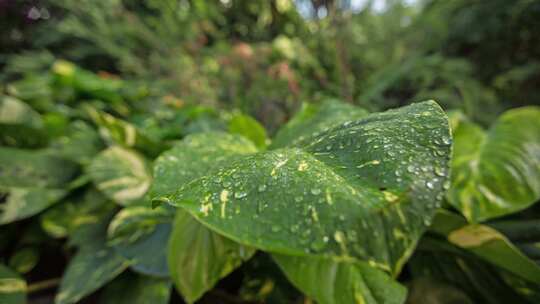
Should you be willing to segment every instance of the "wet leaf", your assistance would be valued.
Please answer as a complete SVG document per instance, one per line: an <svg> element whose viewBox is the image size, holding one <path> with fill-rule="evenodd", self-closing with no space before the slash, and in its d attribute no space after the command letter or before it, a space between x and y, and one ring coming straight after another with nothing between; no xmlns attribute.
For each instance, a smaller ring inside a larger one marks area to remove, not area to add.
<svg viewBox="0 0 540 304"><path fill-rule="evenodd" d="M280 129L272 143L271 147L276 148L283 147L312 136L312 135L343 122L357 120L367 115L367 111L363 109L331 99L329 99L319 104L304 103L299 111L285 126Z"/></svg>
<svg viewBox="0 0 540 304"><path fill-rule="evenodd" d="M295 146L247 156L228 162L180 188L176 193L165 196L160 199L184 208L210 228L238 242L272 252L293 255L316 255L351 260L366 261L371 265L396 274L411 253L418 239L430 223L442 199L447 175L451 141L446 115L435 102L429 101L377 114L371 114L360 120L345 122L308 138L297 140Z"/></svg>
<svg viewBox="0 0 540 304"><path fill-rule="evenodd" d="M311 257L295 257L277 254L273 256L277 263L292 283L307 295L321 304L362 303L385 303L389 304L394 303L399 304L405 301L407 290L385 272L376 269L364 262L355 263L343 261L339 262L327 258Z"/></svg>
<svg viewBox="0 0 540 304"><path fill-rule="evenodd" d="M170 273L174 283L182 295L188 302L192 302L199 298L203 293L212 288L217 281L239 266L242 261L252 255L254 250L240 245L212 231L200 223L183 210L178 210L175 222L168 246L168 261ZM170 150L165 152L155 161L154 170L154 182L150 192L152 196L161 196L178 188L188 182L204 174L213 168L245 154L255 153L257 150L253 143L241 136L218 132L193 134L187 137Z"/></svg>
<svg viewBox="0 0 540 304"><path fill-rule="evenodd" d="M108 197L119 204L124 205L132 204L143 197L150 186L151 180L151 175L149 165L143 156L132 150L117 146L113 146L103 151L95 157L89 166L87 172L98 189L104 193Z"/></svg>
<svg viewBox="0 0 540 304"><path fill-rule="evenodd" d="M469 221L478 222L508 214L524 209L540 199L540 108L531 106L506 111L486 132L477 125L467 120L456 121L453 130L455 143L452 164L452 185L447 196L450 203L461 211Z"/></svg>

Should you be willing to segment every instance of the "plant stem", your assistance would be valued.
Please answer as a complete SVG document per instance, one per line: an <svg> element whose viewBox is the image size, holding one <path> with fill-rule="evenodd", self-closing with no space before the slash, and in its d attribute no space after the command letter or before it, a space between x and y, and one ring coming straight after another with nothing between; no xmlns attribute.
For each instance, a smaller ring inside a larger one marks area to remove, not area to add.
<svg viewBox="0 0 540 304"><path fill-rule="evenodd" d="M42 281L30 284L27 287L27 293L32 293L51 288L56 286L60 283L61 279L62 278L51 278L53 279L49 279Z"/></svg>

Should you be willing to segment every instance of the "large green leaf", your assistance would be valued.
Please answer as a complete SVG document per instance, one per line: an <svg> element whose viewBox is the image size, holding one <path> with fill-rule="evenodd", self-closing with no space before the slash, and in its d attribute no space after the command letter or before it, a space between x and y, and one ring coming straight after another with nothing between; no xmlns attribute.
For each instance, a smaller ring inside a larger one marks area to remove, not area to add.
<svg viewBox="0 0 540 304"><path fill-rule="evenodd" d="M169 239L174 212L165 208L151 209L149 207L137 206L125 208L118 212L111 222L108 229L108 243L114 246L116 252L130 261L130 267L134 270L149 275L165 277L169 275L166 258L167 249L165 245Z"/></svg>
<svg viewBox="0 0 540 304"><path fill-rule="evenodd" d="M103 151L95 157L87 169L87 171L97 188L114 201L122 205L128 205L140 199L144 196L151 184L151 175L149 165L143 156L132 150L117 146L113 146Z"/></svg>
<svg viewBox="0 0 540 304"><path fill-rule="evenodd" d="M524 209L540 199L540 108L531 106L511 110L504 113L487 132L473 123L465 120L457 121L454 125L453 130L455 143L452 164L452 185L447 197L450 203L461 211L469 221L478 222L497 217Z"/></svg>
<svg viewBox="0 0 540 304"><path fill-rule="evenodd" d="M283 147L311 136L343 122L357 120L367 115L367 111L349 104L342 103L335 100L330 99L318 104L304 103L299 111L284 127L280 129L272 143L272 148L276 148Z"/></svg>
<svg viewBox="0 0 540 304"><path fill-rule="evenodd" d="M199 298L203 293L212 288L215 283L236 268L242 260L247 258L253 254L254 250L240 245L212 231L198 222L183 210L178 210L172 234L169 241L168 258L169 269L174 283L188 302L192 302ZM240 156L244 154L250 154L258 151L253 143L240 136L216 132L190 135L171 149L163 154L155 161L154 172L154 182L150 191L151 195L159 196L175 190L190 181L204 174L213 168Z"/></svg>
<svg viewBox="0 0 540 304"><path fill-rule="evenodd" d="M407 292L405 288L395 281L387 274L363 262L354 263L345 261L337 262L327 258L313 257L294 257L276 254L274 259L292 283L309 296L321 304L364 303L394 303L399 304L404 302Z"/></svg>
<svg viewBox="0 0 540 304"><path fill-rule="evenodd" d="M227 275L252 256L255 251L253 249L242 246L214 232L202 225L188 213L182 210L178 210L174 224L173 232L169 241L169 250L168 254L170 274L176 286L186 301L192 303L203 295L206 291L211 289L221 278Z"/></svg>
<svg viewBox="0 0 540 304"><path fill-rule="evenodd" d="M168 304L171 292L171 282L166 279L155 278L147 276L126 273L121 276L109 284L104 290L100 297L99 303L110 304Z"/></svg>
<svg viewBox="0 0 540 304"><path fill-rule="evenodd" d="M381 113L369 115L359 120L346 122L321 132L309 138L298 140L295 146L248 156L232 161L185 185L174 193L161 197L161 200L184 208L210 228L238 242L273 252L292 255L312 254L351 260L367 261L371 265L394 273L398 272L431 220L442 199L447 175L451 141L446 115L435 102L429 101Z"/></svg>
<svg viewBox="0 0 540 304"><path fill-rule="evenodd" d="M27 286L26 282L22 279L20 275L15 272L4 265L0 264L0 303L7 304L22 304L26 303L26 296Z"/></svg>

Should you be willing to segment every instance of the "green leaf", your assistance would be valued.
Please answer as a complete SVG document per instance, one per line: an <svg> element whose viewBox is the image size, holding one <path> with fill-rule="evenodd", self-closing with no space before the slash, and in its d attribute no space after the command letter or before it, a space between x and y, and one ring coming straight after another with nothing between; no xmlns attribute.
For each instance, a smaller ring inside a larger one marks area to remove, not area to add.
<svg viewBox="0 0 540 304"><path fill-rule="evenodd" d="M0 185L5 187L54 188L59 188L66 185L70 181L77 175L79 168L77 164L62 158L51 155L45 151L37 150L28 150L0 147Z"/></svg>
<svg viewBox="0 0 540 304"><path fill-rule="evenodd" d="M22 279L20 275L15 272L4 265L0 264L0 303L11 304L22 304L26 303L26 294L27 286L26 282Z"/></svg>
<svg viewBox="0 0 540 304"><path fill-rule="evenodd" d="M278 148L293 144L306 138L323 131L338 124L359 119L368 115L367 111L349 104L342 103L332 99L329 99L319 104L304 103L299 111L284 127L280 129L272 143L271 148Z"/></svg>
<svg viewBox="0 0 540 304"><path fill-rule="evenodd" d="M482 225L474 224L452 231L448 236L448 240L452 243L460 247L470 251L493 264L505 269L534 283L540 284L540 266L522 253L504 236L492 228Z"/></svg>
<svg viewBox="0 0 540 304"><path fill-rule="evenodd" d="M155 278L147 276L125 273L110 283L104 290L100 297L99 303L108 304L168 304L171 292L171 282L166 279Z"/></svg>
<svg viewBox="0 0 540 304"><path fill-rule="evenodd" d="M233 115L229 122L228 128L230 133L234 134L238 134L243 136L249 139L260 149L264 149L267 145L268 140L267 136L266 131L262 125L256 120L249 116L238 113Z"/></svg>
<svg viewBox="0 0 540 304"><path fill-rule="evenodd" d="M98 133L88 124L83 121L74 121L68 126L67 133L52 141L50 145L51 150L68 159L84 164L90 163L90 161L104 146Z"/></svg>
<svg viewBox="0 0 540 304"><path fill-rule="evenodd" d="M151 175L149 165L143 156L132 150L117 146L113 146L103 151L94 158L87 169L87 172L98 189L104 193L108 197L114 201L122 205L128 205L140 199L144 196L151 184Z"/></svg>
<svg viewBox="0 0 540 304"><path fill-rule="evenodd" d="M30 271L35 267L39 260L39 251L35 248L30 247L26 247L16 251L10 258L9 261L9 266L13 269L22 274L26 273Z"/></svg>
<svg viewBox="0 0 540 304"><path fill-rule="evenodd" d="M0 144L4 145L24 147L35 147L40 146L46 143L47 136L43 131L43 122L39 114L24 102L14 98L0 95Z"/></svg>
<svg viewBox="0 0 540 304"><path fill-rule="evenodd" d="M0 224L5 224L31 217L32 216L44 210L58 202L68 192L63 189L31 188L9 187L0 187L0 194L4 196L5 200L1 206L0 204Z"/></svg>
<svg viewBox="0 0 540 304"><path fill-rule="evenodd" d="M451 140L446 115L434 101L415 104L382 113L372 114L353 122L348 121L301 141L297 146L246 156L230 162L183 186L176 193L165 196L160 199L184 208L210 228L238 242L272 252L293 255L317 255L364 261L394 274L398 273L421 235L429 225L441 201L448 168Z"/></svg>
<svg viewBox="0 0 540 304"><path fill-rule="evenodd" d="M223 237L204 226L182 210L178 210L172 234L169 241L168 258L169 269L174 283L188 302L194 301L213 286L218 280L228 274L238 266L242 259L246 259L253 254L254 250L242 246ZM154 182L150 192L152 196L160 196L173 191L190 181L204 174L215 167L246 154L250 154L258 151L253 143L241 136L218 132L193 134L187 137L168 151L159 156L154 165Z"/></svg>
<svg viewBox="0 0 540 304"><path fill-rule="evenodd" d="M90 117L98 127L100 133L106 142L110 144L116 144L123 147L130 148L135 148L151 155L157 155L163 148L162 143L157 141L143 133L142 131L130 123L105 112L96 109L86 104L84 108Z"/></svg>
<svg viewBox="0 0 540 304"><path fill-rule="evenodd" d="M362 303L404 303L408 291L386 273L371 266L364 262L358 262L334 261L328 258L310 257L297 257L275 254L274 259L292 283L307 295L321 304Z"/></svg>
<svg viewBox="0 0 540 304"><path fill-rule="evenodd" d="M468 224L465 219L457 215L447 211L440 211L434 220L434 224L430 229L435 232L446 237L449 242L472 253L490 263L523 278L535 283L540 283L540 266L525 255L502 234L493 228L485 225L473 224Z"/></svg>
<svg viewBox="0 0 540 304"><path fill-rule="evenodd" d="M453 130L455 143L452 164L452 185L447 195L449 202L461 211L470 222L478 222L508 214L524 209L540 199L540 108L531 106L511 110L504 113L487 132L471 122L463 120L458 122Z"/></svg>
<svg viewBox="0 0 540 304"><path fill-rule="evenodd" d="M130 267L134 270L143 274L165 277L169 275L167 266L166 253L167 249L165 245L169 239L174 212L165 208L151 209L147 207L137 206L125 208L118 212L111 222L108 229L108 243L114 247L117 253L130 261Z"/></svg>
<svg viewBox="0 0 540 304"><path fill-rule="evenodd" d="M104 240L96 239L84 244L70 261L65 271L61 281L60 287L55 299L56 304L76 303L84 297L92 293L109 282L125 270L129 266L128 262L111 248L107 247Z"/></svg>
<svg viewBox="0 0 540 304"><path fill-rule="evenodd" d="M254 254L255 250L238 244L210 230L201 224L188 213L182 210L178 210L174 224L173 232L169 241L168 260L171 277L181 294L188 303L192 303L201 297L205 292L209 290L222 278L226 276Z"/></svg>
<svg viewBox="0 0 540 304"><path fill-rule="evenodd" d="M103 217L109 215L113 208L115 208L115 204L107 200L105 196L95 188L91 187L82 192L69 197L57 205L54 206L42 214L40 218L41 228L50 236L54 238L63 238L75 232L78 227L83 225L99 223Z"/></svg>

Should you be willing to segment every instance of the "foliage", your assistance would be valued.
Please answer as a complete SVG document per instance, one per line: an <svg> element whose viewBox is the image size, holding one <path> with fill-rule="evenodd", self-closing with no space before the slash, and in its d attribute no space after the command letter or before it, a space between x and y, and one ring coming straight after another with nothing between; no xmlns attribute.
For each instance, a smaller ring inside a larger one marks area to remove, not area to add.
<svg viewBox="0 0 540 304"><path fill-rule="evenodd" d="M30 1L0 2L0 24L7 34L0 38L0 303L329 303L536 303L540 302L540 132L540 108L534 105L540 77L538 1L425 1L414 4L390 0L382 11L371 4L353 10L351 1L254 0L220 1L53 0L46 3Z"/></svg>

